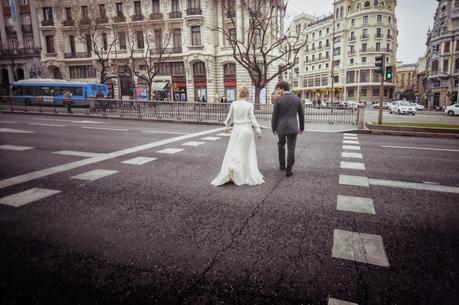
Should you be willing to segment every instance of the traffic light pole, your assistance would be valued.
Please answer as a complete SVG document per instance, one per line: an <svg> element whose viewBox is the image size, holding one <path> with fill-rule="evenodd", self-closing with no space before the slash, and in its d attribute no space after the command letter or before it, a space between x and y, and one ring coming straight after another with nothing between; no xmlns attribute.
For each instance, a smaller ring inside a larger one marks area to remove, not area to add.
<svg viewBox="0 0 459 305"><path fill-rule="evenodd" d="M384 55L382 55L382 59L381 76L380 93L379 110L378 121L378 125L382 125L383 121L383 104L384 88L385 70L386 64L386 60Z"/></svg>

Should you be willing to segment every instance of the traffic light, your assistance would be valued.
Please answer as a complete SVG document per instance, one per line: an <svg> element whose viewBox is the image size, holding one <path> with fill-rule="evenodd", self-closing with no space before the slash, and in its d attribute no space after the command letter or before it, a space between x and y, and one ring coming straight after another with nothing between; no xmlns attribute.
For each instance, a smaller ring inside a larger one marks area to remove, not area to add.
<svg viewBox="0 0 459 305"><path fill-rule="evenodd" d="M384 73L384 59L383 55L379 55L375 57L375 67L376 65L377 69L375 69L375 72L383 75Z"/></svg>
<svg viewBox="0 0 459 305"><path fill-rule="evenodd" d="M393 79L393 68L392 66L388 66L386 67L385 76L385 80L390 81Z"/></svg>

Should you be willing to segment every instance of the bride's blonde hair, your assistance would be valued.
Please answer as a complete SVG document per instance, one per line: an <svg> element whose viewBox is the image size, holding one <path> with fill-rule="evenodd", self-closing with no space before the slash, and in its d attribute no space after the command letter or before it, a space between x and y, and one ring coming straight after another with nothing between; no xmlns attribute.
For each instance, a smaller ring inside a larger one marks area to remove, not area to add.
<svg viewBox="0 0 459 305"><path fill-rule="evenodd" d="M244 87L240 89L239 96L240 99L248 99L250 95L249 91L247 87Z"/></svg>

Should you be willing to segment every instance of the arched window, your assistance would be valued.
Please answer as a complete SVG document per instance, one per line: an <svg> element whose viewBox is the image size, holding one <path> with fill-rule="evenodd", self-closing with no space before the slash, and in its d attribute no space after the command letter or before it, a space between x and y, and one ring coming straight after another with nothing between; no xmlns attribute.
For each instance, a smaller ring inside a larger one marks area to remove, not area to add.
<svg viewBox="0 0 459 305"><path fill-rule="evenodd" d="M357 10L360 10L361 9L361 5L359 2L357 5Z"/></svg>
<svg viewBox="0 0 459 305"><path fill-rule="evenodd" d="M203 62L196 62L193 66L193 70L194 80L197 81L197 79L200 80L205 80L206 78L206 72L205 63Z"/></svg>
<svg viewBox="0 0 459 305"><path fill-rule="evenodd" d="M364 4L365 9L366 8L370 7L370 1L366 1Z"/></svg>
<svg viewBox="0 0 459 305"><path fill-rule="evenodd" d="M374 2L374 6L377 6L378 4L378 0L375 0Z"/></svg>
<svg viewBox="0 0 459 305"><path fill-rule="evenodd" d="M23 69L19 67L19 68L16 69L16 76L18 80L23 80L25 78L24 71Z"/></svg>

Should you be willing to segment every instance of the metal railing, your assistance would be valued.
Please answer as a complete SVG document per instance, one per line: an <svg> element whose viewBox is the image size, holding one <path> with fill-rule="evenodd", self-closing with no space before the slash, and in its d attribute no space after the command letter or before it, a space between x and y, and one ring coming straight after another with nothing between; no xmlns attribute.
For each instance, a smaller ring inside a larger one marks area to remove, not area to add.
<svg viewBox="0 0 459 305"><path fill-rule="evenodd" d="M224 122L230 107L230 103L205 103L183 102L156 101L99 99L75 100L69 105L64 104L62 100L55 100L51 97L47 97L43 98L39 97L33 98L13 97L0 97L0 110L4 112L52 113L56 114L83 115L97 117L151 119L180 121L213 122L220 123ZM357 108L338 106L329 106L305 107L305 123L311 123L342 124L355 124L357 112ZM255 105L255 117L260 121L270 121L272 117L273 106L270 104Z"/></svg>

